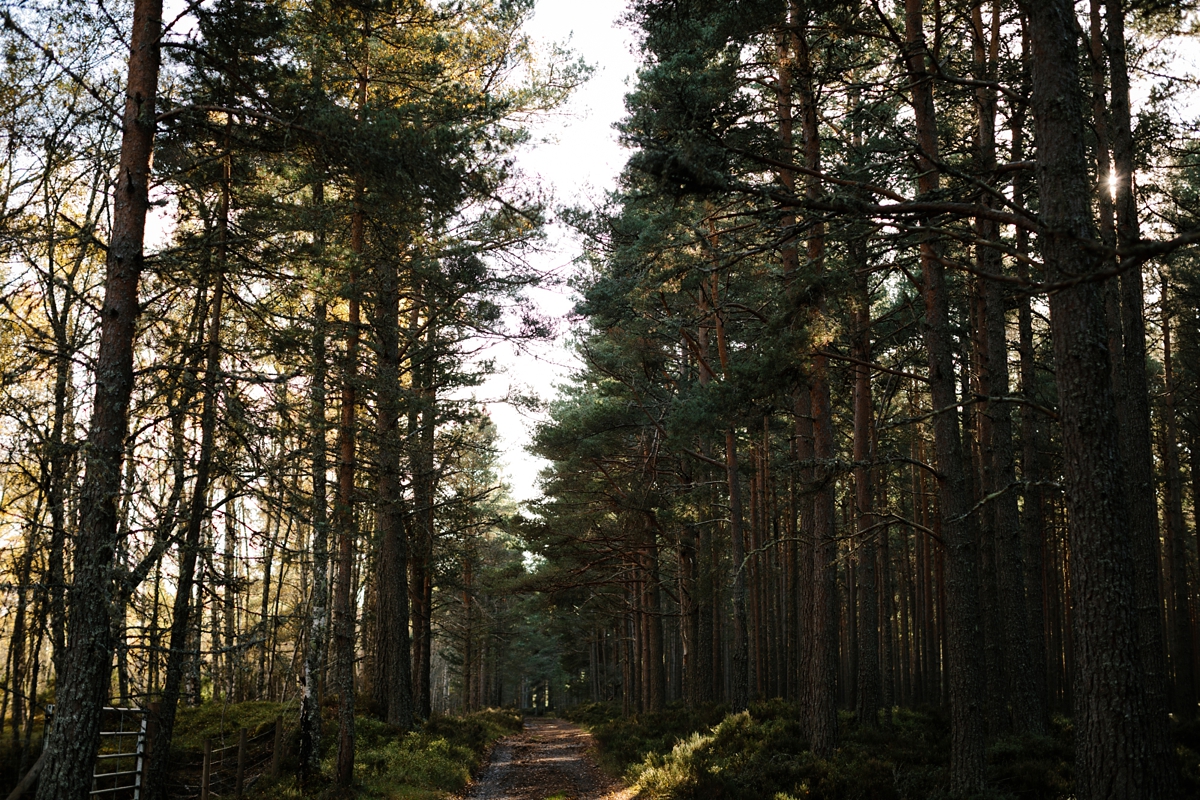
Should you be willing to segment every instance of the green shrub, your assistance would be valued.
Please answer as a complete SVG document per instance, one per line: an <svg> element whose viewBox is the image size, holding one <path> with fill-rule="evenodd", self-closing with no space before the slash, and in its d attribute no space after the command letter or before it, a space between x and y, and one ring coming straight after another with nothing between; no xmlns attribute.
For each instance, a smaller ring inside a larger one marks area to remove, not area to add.
<svg viewBox="0 0 1200 800"><path fill-rule="evenodd" d="M687 707L682 704L673 704L662 712L648 712L628 717L620 717L617 707L601 704L590 704L575 709L567 718L587 725L597 742L601 764L610 773L621 774L653 753L663 754L669 752L676 743L694 733L707 730L720 722L728 710L723 706L709 705L698 707Z"/></svg>
<svg viewBox="0 0 1200 800"><path fill-rule="evenodd" d="M360 796L382 798L409 798L413 800L442 798L461 791L481 764L491 744L501 737L520 731L523 723L521 716L513 710L487 710L460 717L435 716L419 729L404 735L391 726L369 718L356 718L356 775L360 783ZM329 763L327 770L332 772L333 764Z"/></svg>
<svg viewBox="0 0 1200 800"><path fill-rule="evenodd" d="M988 748L989 782L998 788L1024 800L1050 800L1069 796L1072 788L1072 774L1071 765L1073 757L1069 743L1063 736L1037 736L1028 735L1002 737Z"/></svg>
<svg viewBox="0 0 1200 800"><path fill-rule="evenodd" d="M842 714L839 746L830 760L818 759L810 751L799 722L799 711L794 705L773 701L752 705L750 712L727 716L717 724L677 739L669 748L663 744L662 729L639 731L646 716L622 722L610 720L595 727L608 732L601 744L614 738L611 731L620 730L617 752L627 754L636 747L649 748L626 773L647 799L658 800L747 800L765 798L780 800L931 800L948 797L949 751L948 721L941 712L895 710L890 727L855 726L852 716ZM988 751L990 789L976 800L1054 800L1070 796L1070 728L1059 724L1049 736L1000 738ZM697 721L677 712L674 718L677 725Z"/></svg>
<svg viewBox="0 0 1200 800"><path fill-rule="evenodd" d="M290 772L277 782L266 781L254 788L258 797L297 800L311 798L347 800L351 798L385 798L389 800L447 800L461 791L481 764L490 746L499 738L521 730L522 718L513 710L487 710L460 717L435 716L418 729L405 734L393 726L367 716L355 717L355 786L347 791L340 791L329 785L337 756L336 710L325 709L322 777L305 791L298 785L296 776Z"/></svg>

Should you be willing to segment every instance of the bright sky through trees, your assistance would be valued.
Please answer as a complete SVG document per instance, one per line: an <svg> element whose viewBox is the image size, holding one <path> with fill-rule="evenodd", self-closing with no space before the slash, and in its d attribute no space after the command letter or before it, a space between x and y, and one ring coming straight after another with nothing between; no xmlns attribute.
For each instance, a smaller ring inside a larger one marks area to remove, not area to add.
<svg viewBox="0 0 1200 800"><path fill-rule="evenodd" d="M570 0L539 0L528 31L543 48L555 43L568 47L595 68L591 79L580 88L564 110L534 124L534 141L518 156L521 167L553 193L555 205L588 204L612 188L628 154L619 146L613 125L624 115L624 93L636 67L632 32L618 24L627 7L623 0L598 0L584 4ZM558 339L520 351L504 342L487 353L504 371L476 393L482 400L502 397L510 390L523 393L534 391L545 400L552 396L555 383L564 377L572 358L566 347L569 322L565 319L574 302L566 286L553 290L534 290L533 295L541 312L557 320ZM492 402L487 404L500 434L514 498L522 500L537 496L536 477L545 462L524 451L534 419L506 403ZM575 239L561 226L552 227L544 253L536 255L538 267L564 279L580 249Z"/></svg>

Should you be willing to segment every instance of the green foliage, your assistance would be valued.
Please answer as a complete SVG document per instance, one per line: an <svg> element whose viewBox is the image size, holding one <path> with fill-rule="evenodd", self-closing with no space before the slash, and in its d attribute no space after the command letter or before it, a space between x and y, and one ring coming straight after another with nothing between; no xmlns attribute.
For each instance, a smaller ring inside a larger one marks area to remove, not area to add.
<svg viewBox="0 0 1200 800"><path fill-rule="evenodd" d="M498 739L521 731L523 726L522 716L514 709L487 709L462 717L456 717L436 715L425 724L423 732L427 735L442 737L464 745L477 754L483 753L492 743Z"/></svg>
<svg viewBox="0 0 1200 800"><path fill-rule="evenodd" d="M181 706L178 711L172 746L175 751L202 751L205 740L211 738L217 748L236 743L240 728L247 727L248 735L253 736L263 732L274 724L277 717L282 715L286 721L294 712L293 706L267 701L254 701L241 703L205 703L195 707Z"/></svg>
<svg viewBox="0 0 1200 800"><path fill-rule="evenodd" d="M433 717L420 730L401 736L386 733L387 727L378 722L364 723L371 726L372 736L361 738L357 749L356 768L364 797L439 797L462 790L479 767L488 748L495 740L520 730L522 725L520 714L510 710L487 710L462 717Z"/></svg>
<svg viewBox="0 0 1200 800"><path fill-rule="evenodd" d="M481 765L490 747L497 739L521 731L523 718L516 711L508 709L490 709L459 717L434 716L418 730L405 734L382 722L363 716L355 719L356 741L355 777L357 782L350 795L336 795L341 797L433 800L450 797L460 792ZM292 776L259 787L259 796L275 798L313 798L330 796L331 789L320 786L304 791ZM336 735L327 735L324 771L331 774L337 750Z"/></svg>
<svg viewBox="0 0 1200 800"><path fill-rule="evenodd" d="M599 744L601 762L608 770L619 773L653 755L668 752L678 742L699 731L707 730L720 722L728 712L728 707L712 705L695 708L677 704L662 712L641 714L629 717L621 717L619 707L610 704L590 703L574 707L563 714L567 719L586 725Z"/></svg>
<svg viewBox="0 0 1200 800"><path fill-rule="evenodd" d="M939 713L897 709L889 727L856 726L851 715L843 714L841 744L832 759L818 759L808 750L797 707L778 700L754 704L749 712L719 717L725 710L715 707L699 710L678 707L662 713L621 719L610 706L595 704L575 708L569 717L590 726L608 763L624 771L645 797L655 800L684 800L688 798L852 800L892 800L945 798L949 775L948 721ZM989 748L989 791L979 799L1049 800L1071 796L1071 729L1061 720L1047 737L1003 737Z"/></svg>

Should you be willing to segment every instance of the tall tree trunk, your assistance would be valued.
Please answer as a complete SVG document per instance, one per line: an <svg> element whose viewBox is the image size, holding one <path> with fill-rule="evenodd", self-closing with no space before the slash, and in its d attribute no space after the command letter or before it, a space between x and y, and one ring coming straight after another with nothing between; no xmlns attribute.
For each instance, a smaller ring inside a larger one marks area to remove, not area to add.
<svg viewBox="0 0 1200 800"><path fill-rule="evenodd" d="M361 327L359 267L355 261L348 279L349 302L345 353L343 366L341 407L338 440L337 499L334 511L334 528L338 537L337 568L334 593L334 647L337 666L335 678L339 697L339 741L335 779L339 787L352 785L355 743L354 713L355 707L355 648L356 604L353 593L355 553L358 530L355 507L358 354ZM364 252L363 180L359 178L356 183L354 213L352 218L351 249L357 257ZM366 78L365 73L360 82L360 102L365 106Z"/></svg>
<svg viewBox="0 0 1200 800"><path fill-rule="evenodd" d="M645 654L648 666L647 697L647 711L662 711L666 705L666 677L664 661L664 644L663 615L658 558L657 530L655 524L646 524L646 544L642 552L643 571L645 576L644 593L644 605L646 612L647 645Z"/></svg>
<svg viewBox="0 0 1200 800"><path fill-rule="evenodd" d="M949 293L935 235L923 234L920 246L920 262L924 280L925 332L936 456L941 535L945 545L945 565L947 668L951 714L951 791L964 794L981 791L985 780L985 756L982 700L984 675L981 657L978 562L966 464L960 434L949 318ZM927 50L921 0L905 0L905 26L908 68L917 134L918 190L926 197L939 189L937 124L931 76L926 67Z"/></svg>
<svg viewBox="0 0 1200 800"><path fill-rule="evenodd" d="M238 579L235 555L237 544L236 486L232 477L227 477L226 495L223 503L224 523L222 574L223 595L221 605L225 647L222 681L226 698L232 703L240 700L236 678L241 655L237 647L238 633L236 619L237 609Z"/></svg>
<svg viewBox="0 0 1200 800"><path fill-rule="evenodd" d="M809 406L813 428L814 483L808 488L813 492L812 534L813 538L813 607L810 646L811 652L809 729L812 751L822 758L831 757L837 736L836 700L838 635L837 612L837 584L834 479L831 471L836 452L833 432L827 357L818 351L825 343L821 341L812 357L812 372L809 382ZM799 107L803 135L804 165L811 175L805 182L805 196L811 200L819 197L821 190L815 175L821 169L820 154L819 116L813 67L806 30L812 9L797 3L792 10L796 29L794 87ZM807 258L816 273L823 269L825 242L824 225L818 222L810 227L807 243ZM812 309L818 314L827 313L821 297Z"/></svg>
<svg viewBox="0 0 1200 800"><path fill-rule="evenodd" d="M699 672L697 650L699 639L699 605L697 601L697 532L695 526L687 524L680 530L677 549L680 628L681 645L683 653L682 698L691 706L699 705Z"/></svg>
<svg viewBox="0 0 1200 800"><path fill-rule="evenodd" d="M874 508L876 469L872 466L874 426L870 367L871 355L869 278L860 252L854 260L857 268L853 326L852 355L859 362L855 364L853 445L855 508L859 535L858 552L859 657L857 674L856 711L860 724L876 727L878 723L880 700L880 638L876 562L877 554L876 537L886 537L886 528L879 532ZM856 250L862 246L857 242L851 246ZM890 619L885 619L884 623L890 626Z"/></svg>
<svg viewBox="0 0 1200 800"><path fill-rule="evenodd" d="M1046 590L1044 574L1045 522L1040 448L1044 436L1039 411L1035 407L1039 400L1034 342L1031 297L1020 291L1017 295L1020 390L1024 402L1020 410L1021 468L1023 499L1021 518L1021 544L1024 562L1025 596L1028 621L1030 675L1035 705L1040 710L1043 726L1049 710L1049 695L1047 685ZM1027 106L1022 103L1011 117L1012 162L1021 164L1026 158L1025 142L1026 138ZM1014 205L1024 208L1029 188L1028 172L1020 171L1014 175L1012 191ZM1022 17L1021 40L1021 84L1025 92L1029 84L1028 63L1028 31ZM1030 253L1029 234L1023 227L1015 231L1015 250L1022 258ZM1028 264L1022 259L1017 260L1017 274L1020 280L1029 281Z"/></svg>
<svg viewBox="0 0 1200 800"><path fill-rule="evenodd" d="M412 608L412 674L415 716L425 720L431 715L432 574L435 531L435 503L436 481L434 458L437 404L434 376L436 371L437 348L431 294L427 288L425 330L420 329L419 310L414 306L411 317L413 393L416 399L409 411L409 434L413 492L413 549L410 565L411 580L409 589ZM420 295L420 287L414 287L414 295Z"/></svg>
<svg viewBox="0 0 1200 800"><path fill-rule="evenodd" d="M477 672L475 666L475 642L473 597L474 589L474 568L475 554L469 551L464 554L462 563L463 573L462 603L463 607L463 675L462 688L463 712L471 712L477 709L475 686ZM595 657L595 645L593 641L590 649L591 663L592 692L591 697L592 703L597 701L595 687L598 669Z"/></svg>
<svg viewBox="0 0 1200 800"><path fill-rule="evenodd" d="M378 348L376 421L378 472L376 483L376 532L379 542L375 593L377 636L377 692L383 718L390 724L407 731L413 724L413 694L409 632L408 565L408 541L404 521L406 513L400 480L400 444L398 426L401 399L399 329L400 284L397 264L392 258L386 258L376 265L376 308L375 331Z"/></svg>
<svg viewBox="0 0 1200 800"><path fill-rule="evenodd" d="M696 627L697 637L695 654L696 670L696 702L701 704L715 702L720 693L716 690L714 606L714 582L713 523L703 520L698 527L698 545L696 573ZM715 376L712 366L710 343L712 325L708 293L702 285L698 294L698 311L700 320L697 331L696 355L698 364L698 382L702 388L707 387ZM713 502L713 490L706 480L698 492L698 508L707 509ZM701 432L699 439L699 447L708 464L713 463L711 441ZM702 474L709 475L709 469L704 466ZM710 518L716 517L710 512Z"/></svg>
<svg viewBox="0 0 1200 800"><path fill-rule="evenodd" d="M56 349L55 363L54 415L48 448L49 473L47 491L47 501L51 517L51 536L47 555L48 569L50 624L53 662L56 674L62 674L66 626L64 561L66 542L66 499L68 480L67 476L71 448L66 441L66 423L68 415L68 386L73 365L67 330L70 305L69 299L64 304L61 322L56 321L54 328Z"/></svg>
<svg viewBox="0 0 1200 800"><path fill-rule="evenodd" d="M1148 692L1149 713L1164 721L1145 733L1157 737L1149 746L1155 750L1170 749L1166 722L1168 707L1168 674L1166 669L1159 566L1156 493L1153 461L1142 271L1140 265L1122 271L1120 280L1123 370L1123 391L1117 398L1121 435L1121 459L1125 467L1134 560L1134 589L1138 607L1137 630ZM1141 240L1134 188L1135 150L1133 141L1124 24L1124 5L1121 0L1105 0L1107 35L1105 42L1109 65L1116 224L1116 243L1119 248L1133 247Z"/></svg>
<svg viewBox="0 0 1200 800"><path fill-rule="evenodd" d="M982 216L976 219L977 265L984 276L982 288L983 297L984 357L980 370L982 392L986 398L982 414L988 426L989 468L983 494L990 500L998 571L998 590L1004 647L1003 655L1013 727L1018 733L1043 733L1046 715L1033 682L1020 519L1017 500L1011 405L1005 398L1010 394L1006 326L1006 301L999 282L990 278L1001 274L998 224ZM993 0L990 32L986 30L981 1L974 6L975 52L980 81L994 81L999 55L1001 12L999 0ZM979 117L978 145L980 174L994 174L997 165L996 144L996 92L990 87L979 87L976 92ZM984 197L983 204L990 205L992 199Z"/></svg>
<svg viewBox="0 0 1200 800"><path fill-rule="evenodd" d="M11 720L13 753L20 754L22 762L28 757L22 748L20 734L26 713L26 697L37 697L25 693L26 674L24 668L25 654L29 632L27 623L29 606L28 589L30 582L34 554L37 550L37 520L40 515L43 494L39 492L33 516L29 523L23 552L18 563L17 576L17 605L12 626L8 658L9 668L6 683L8 690L4 695L12 697L12 713ZM0 715L0 726L5 718Z"/></svg>
<svg viewBox="0 0 1200 800"><path fill-rule="evenodd" d="M746 710L749 700L749 639L747 605L747 564L743 526L744 522L736 430L732 426L725 431L726 480L729 498L731 553L731 577L733 620L729 703L735 712ZM715 310L714 315L719 357L724 377L729 380L731 372L728 344L726 338L723 318L718 301L718 274L714 272L712 278L712 297Z"/></svg>
<svg viewBox="0 0 1200 800"><path fill-rule="evenodd" d="M1154 710L1141 655L1135 601L1134 549L1127 534L1130 522L1124 467L1116 400L1111 387L1103 295L1096 283L1081 283L1050 295L1051 324L1060 404L1071 553L1070 566L1075 673L1076 793L1082 799L1173 797L1177 783L1165 728L1167 719ZM1093 241L1083 135L1083 111L1079 93L1077 21L1070 0L1042 0L1023 3L1030 22L1034 95L1033 100L1038 146L1037 171L1041 199L1042 249L1051 282L1097 272L1101 259L1084 244Z"/></svg>
<svg viewBox="0 0 1200 800"><path fill-rule="evenodd" d="M136 0L133 11L131 43L121 148L113 206L113 220L108 248L93 410L85 452L86 470L80 494L80 521L76 537L68 646L56 692L56 711L47 742L47 763L39 782L37 800L82 800L90 789L92 769L99 744L100 706L108 693L112 653L110 614L122 461L133 382L133 347L138 309L138 285L143 262L145 220L148 203L149 169L154 135L161 22L161 0Z"/></svg>
<svg viewBox="0 0 1200 800"><path fill-rule="evenodd" d="M1164 380L1164 400L1162 434L1164 485L1164 512L1170 568L1171 604L1170 628L1171 634L1171 668L1174 680L1173 711L1178 720L1189 723L1196 718L1197 702L1195 683L1193 633L1188 575L1189 556L1185 535L1183 504L1183 476L1180 467L1172 340L1170 288L1164 272L1161 291Z"/></svg>
<svg viewBox="0 0 1200 800"><path fill-rule="evenodd" d="M327 378L327 308L321 285L314 288L314 320L311 341L311 370L309 406L310 449L312 489L311 508L311 546L313 565L310 600L311 614L302 680L300 711L300 773L302 783L307 784L320 772L321 728L320 698L329 626L328 587L328 546L326 382ZM318 214L322 212L324 203L324 185L318 178L313 187L313 204ZM318 258L324 258L324 233L322 225L317 232Z"/></svg>
<svg viewBox="0 0 1200 800"><path fill-rule="evenodd" d="M736 431L732 427L726 431L726 480L729 491L731 552L733 620L729 706L736 712L747 709L749 698L749 646L747 616L746 558L743 525L743 516Z"/></svg>

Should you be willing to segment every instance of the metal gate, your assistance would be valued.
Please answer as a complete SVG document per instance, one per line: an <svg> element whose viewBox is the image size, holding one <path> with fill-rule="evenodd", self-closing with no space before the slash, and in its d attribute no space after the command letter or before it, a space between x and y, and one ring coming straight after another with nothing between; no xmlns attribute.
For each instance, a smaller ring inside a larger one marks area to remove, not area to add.
<svg viewBox="0 0 1200 800"><path fill-rule="evenodd" d="M140 800L145 760L148 716L145 710L138 708L124 708L104 707L102 711L101 743L94 772L90 796L112 800Z"/></svg>
<svg viewBox="0 0 1200 800"><path fill-rule="evenodd" d="M100 747L94 769L90 796L107 800L141 800L147 738L148 714L145 709L135 708L103 707L101 711ZM53 712L53 704L46 707L47 723Z"/></svg>

